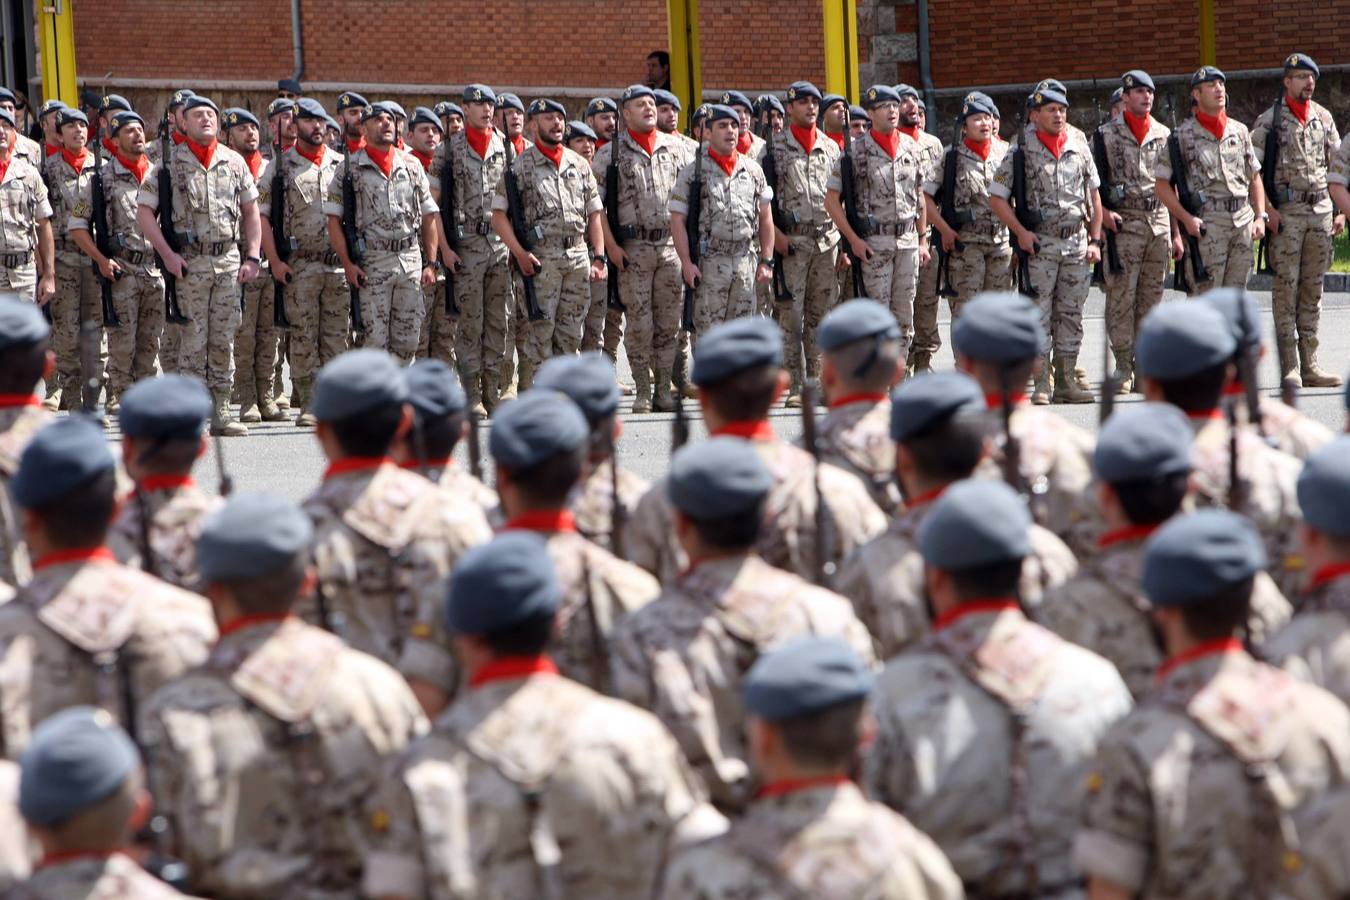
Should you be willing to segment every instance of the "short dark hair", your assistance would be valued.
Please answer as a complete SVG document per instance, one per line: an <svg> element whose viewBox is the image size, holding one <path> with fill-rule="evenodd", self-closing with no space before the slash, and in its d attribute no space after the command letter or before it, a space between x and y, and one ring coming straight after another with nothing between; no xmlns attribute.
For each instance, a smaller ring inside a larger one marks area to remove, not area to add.
<svg viewBox="0 0 1350 900"><path fill-rule="evenodd" d="M526 501L533 505L564 506L572 489L580 479L586 460L587 448L584 444L574 450L556 454L532 466L520 468L513 468L499 463L498 467L506 471L510 480L525 496Z"/></svg>
<svg viewBox="0 0 1350 900"><path fill-rule="evenodd" d="M443 416L424 419L418 424L414 424L415 432L409 436L414 457L420 452L425 453L428 459L438 459L451 456L462 435L466 414L462 411ZM420 449L415 438L417 431L420 431Z"/></svg>
<svg viewBox="0 0 1350 900"><path fill-rule="evenodd" d="M130 438L137 465L151 474L185 474L191 471L197 460L201 449L201 437L160 441L154 438L143 437L141 438Z"/></svg>
<svg viewBox="0 0 1350 900"><path fill-rule="evenodd" d="M305 580L307 562L304 554L298 554L292 561L276 571L264 575L222 582L230 591L236 605L245 615L263 615L289 612L295 604Z"/></svg>
<svg viewBox="0 0 1350 900"><path fill-rule="evenodd" d="M962 601L986 598L1020 596L1019 585L1024 561L1020 558L1015 560L1006 560L982 566L958 570L948 570L956 594Z"/></svg>
<svg viewBox="0 0 1350 900"><path fill-rule="evenodd" d="M685 515L703 544L712 547L725 550L749 550L757 543L763 528L763 513L766 497L749 510L735 515L716 519L701 519Z"/></svg>
<svg viewBox="0 0 1350 900"><path fill-rule="evenodd" d="M969 477L975 470L983 454L985 442L990 426L988 418L982 414L955 414L935 424L904 441L903 445L912 457L920 475L929 480L954 481Z"/></svg>
<svg viewBox="0 0 1350 900"><path fill-rule="evenodd" d="M802 767L850 770L857 757L861 738L861 725L864 700L859 699L835 705L817 713L768 723L777 729L782 738L784 748L791 760Z"/></svg>
<svg viewBox="0 0 1350 900"><path fill-rule="evenodd" d="M613 456L614 443L615 413L595 420L587 417L590 433L588 439L588 455L591 460L602 460Z"/></svg>
<svg viewBox="0 0 1350 900"><path fill-rule="evenodd" d="M1219 364L1183 378L1165 380L1157 379L1165 401L1188 413L1206 412L1219 406L1223 388L1227 378L1228 361Z"/></svg>
<svg viewBox="0 0 1350 900"><path fill-rule="evenodd" d="M27 394L32 393L43 374L46 362L46 354L50 344L49 338L44 338L34 343L12 347L0 354L0 394Z"/></svg>
<svg viewBox="0 0 1350 900"><path fill-rule="evenodd" d="M1178 473L1157 478L1116 483L1110 485L1117 497L1126 516L1133 525L1156 525L1168 520L1179 510L1186 495L1189 483L1189 473Z"/></svg>
<svg viewBox="0 0 1350 900"><path fill-rule="evenodd" d="M364 411L360 414L331 422L330 427L344 455L355 457L372 457L383 456L388 452L396 434L403 414L403 404L391 404Z"/></svg>
<svg viewBox="0 0 1350 900"><path fill-rule="evenodd" d="M530 617L510 627L478 636L493 654L499 657L512 656L538 656L546 652L553 638L555 619L554 612Z"/></svg>
<svg viewBox="0 0 1350 900"><path fill-rule="evenodd" d="M773 403L779 377L780 369L775 364L750 368L737 373L715 384L704 386L701 389L712 409L723 419L731 421L759 420L766 418Z"/></svg>
<svg viewBox="0 0 1350 900"><path fill-rule="evenodd" d="M646 60L656 59L663 67L669 68L670 62L670 57L668 52L663 50L655 50L647 55Z"/></svg>
<svg viewBox="0 0 1350 900"><path fill-rule="evenodd" d="M1184 625L1193 639L1200 641L1210 641L1231 637L1237 634L1245 634L1249 615L1251 595L1254 589L1255 579L1253 575L1206 598L1179 607Z"/></svg>
<svg viewBox="0 0 1350 900"><path fill-rule="evenodd" d="M898 363L903 356L900 341L867 337L825 352L836 367L840 380L845 388L853 391L882 392L888 390L895 375Z"/></svg>
<svg viewBox="0 0 1350 900"><path fill-rule="evenodd" d="M93 476L50 503L30 510L42 521L50 543L62 548L81 548L99 545L104 542L116 507L116 472L112 467Z"/></svg>

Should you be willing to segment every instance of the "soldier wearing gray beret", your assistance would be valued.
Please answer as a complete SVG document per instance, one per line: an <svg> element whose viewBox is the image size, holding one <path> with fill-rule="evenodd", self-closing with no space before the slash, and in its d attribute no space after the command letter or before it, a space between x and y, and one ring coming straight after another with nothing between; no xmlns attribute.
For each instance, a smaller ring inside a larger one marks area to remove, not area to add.
<svg viewBox="0 0 1350 900"><path fill-rule="evenodd" d="M1025 505L1014 491L1000 481L969 480L950 486L937 501L918 531L918 545L928 568L952 572L1020 561L1032 551L1027 534L1031 521Z"/></svg>
<svg viewBox="0 0 1350 900"><path fill-rule="evenodd" d="M1164 382L1186 379L1227 364L1232 359L1237 346L1237 339L1232 326L1222 313L1209 303L1163 303L1148 314L1140 328L1137 350L1138 373L1146 380Z"/></svg>
<svg viewBox="0 0 1350 900"><path fill-rule="evenodd" d="M6 354L13 350L32 347L47 340L50 334L50 328L37 306L33 303L9 297L0 297L0 354ZM28 393L27 389L11 393Z"/></svg>
<svg viewBox="0 0 1350 900"><path fill-rule="evenodd" d="M203 580L207 584L244 581L272 575L302 560L314 533L310 520L293 502L272 494L239 494L230 498L225 505L204 520L198 542L198 560Z"/></svg>
<svg viewBox="0 0 1350 900"><path fill-rule="evenodd" d="M1250 588L1241 596L1229 594L1254 577L1268 562L1258 533L1244 517L1223 509L1207 509L1173 519L1151 537L1146 547L1141 583L1148 597L1156 608L1199 606L1214 607L1216 599L1231 612L1242 606L1243 619Z"/></svg>
<svg viewBox="0 0 1350 900"><path fill-rule="evenodd" d="M408 401L408 388L399 366L392 356L382 350L370 349L359 349L345 353L324 366L319 372L311 411L321 423L347 420L381 407L400 406Z"/></svg>
<svg viewBox="0 0 1350 900"><path fill-rule="evenodd" d="M773 484L769 471L751 445L745 441L731 437L715 437L680 449L673 457L667 487L672 504L681 515L698 522L712 522L741 517L757 521L764 501ZM747 542L751 544L757 535L756 529Z"/></svg>
<svg viewBox="0 0 1350 900"><path fill-rule="evenodd" d="M454 635L486 636L508 631L531 620L546 620L550 624L562 600L562 590L544 541L538 534L523 530L509 530L464 555L452 573L445 613L447 629ZM537 649L542 654L544 645Z"/></svg>
<svg viewBox="0 0 1350 900"><path fill-rule="evenodd" d="M51 423L40 430L27 445L21 454L18 468L10 482L10 492L15 502L24 509L41 509L55 505L73 491L88 486L97 478L111 474L116 464L101 429L91 418L77 414ZM113 485L110 477L106 479L109 491Z"/></svg>
<svg viewBox="0 0 1350 900"><path fill-rule="evenodd" d="M782 339L778 327L770 320L760 317L744 317L711 328L696 344L694 364L691 377L695 385L702 387L714 385L748 369L769 366L781 366L784 358Z"/></svg>
<svg viewBox="0 0 1350 900"><path fill-rule="evenodd" d="M508 469L527 469L561 454L575 453L584 446L589 432L586 421L579 408L564 395L554 391L541 390L527 392L515 400L502 404L495 413L489 447L497 464Z"/></svg>

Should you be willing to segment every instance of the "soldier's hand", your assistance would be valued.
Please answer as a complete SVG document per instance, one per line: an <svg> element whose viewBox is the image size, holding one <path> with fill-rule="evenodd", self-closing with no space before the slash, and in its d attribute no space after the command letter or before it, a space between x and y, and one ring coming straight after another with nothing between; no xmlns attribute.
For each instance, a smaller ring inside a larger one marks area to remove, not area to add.
<svg viewBox="0 0 1350 900"><path fill-rule="evenodd" d="M1334 236L1338 236L1346 229L1346 216L1343 214L1338 214L1333 218L1332 235Z"/></svg>
<svg viewBox="0 0 1350 900"><path fill-rule="evenodd" d="M459 254L452 250L448 250L441 254L441 262L445 264L445 270L452 275L458 275L462 261L459 257Z"/></svg>
<svg viewBox="0 0 1350 900"><path fill-rule="evenodd" d="M1113 233L1117 233L1124 219L1117 213L1109 210L1104 210L1103 225Z"/></svg>
<svg viewBox="0 0 1350 900"><path fill-rule="evenodd" d="M932 257L932 252L927 240L921 240L918 249L918 263L920 267L928 265Z"/></svg>
<svg viewBox="0 0 1350 900"><path fill-rule="evenodd" d="M293 274L293 270L287 263L277 260L271 269L271 273L274 280L278 283L285 285L289 285Z"/></svg>
<svg viewBox="0 0 1350 900"><path fill-rule="evenodd" d="M162 261L167 272L176 278L180 278L184 276L185 272L185 261L182 256L172 251Z"/></svg>
<svg viewBox="0 0 1350 900"><path fill-rule="evenodd" d="M606 263L598 258L591 261L589 271L590 281L595 282L606 280L608 273L608 267Z"/></svg>
<svg viewBox="0 0 1350 900"><path fill-rule="evenodd" d="M620 247L615 246L614 251L609 254L609 261L616 267L617 271L621 273L626 271L629 259L628 254Z"/></svg>
<svg viewBox="0 0 1350 900"><path fill-rule="evenodd" d="M851 268L852 263L848 254L840 252L837 257L836 268L837 271L841 272Z"/></svg>
<svg viewBox="0 0 1350 900"><path fill-rule="evenodd" d="M790 251L790 243L786 235L775 227L774 234L774 252L785 257Z"/></svg>
<svg viewBox="0 0 1350 900"><path fill-rule="evenodd" d="M1181 260L1185 253L1185 243L1183 239L1180 235L1175 235L1171 241L1171 257L1174 261Z"/></svg>
<svg viewBox="0 0 1350 900"><path fill-rule="evenodd" d="M353 286L360 288L365 287L366 275L362 269L354 263L350 263L344 267L344 273L349 286Z"/></svg>
<svg viewBox="0 0 1350 900"><path fill-rule="evenodd" d="M37 292L36 296L38 306L46 306L54 296L56 292L56 287L54 273L48 273L41 276L38 282Z"/></svg>
<svg viewBox="0 0 1350 900"><path fill-rule="evenodd" d="M1102 255L1101 248L1093 244L1089 243L1086 255L1086 260L1088 264L1093 265L1101 261Z"/></svg>
<svg viewBox="0 0 1350 900"><path fill-rule="evenodd" d="M253 282L261 271L259 265L251 260L245 260L239 267L237 278L237 282L241 284L245 284Z"/></svg>
<svg viewBox="0 0 1350 900"><path fill-rule="evenodd" d="M1182 222L1188 233L1193 237L1198 238L1202 236L1204 229L1204 224L1203 220L1197 217L1188 215Z"/></svg>
<svg viewBox="0 0 1350 900"><path fill-rule="evenodd" d="M535 255L527 251L522 255L516 256L516 261L523 275L527 277L535 275L541 267L541 263Z"/></svg>
<svg viewBox="0 0 1350 900"><path fill-rule="evenodd" d="M1266 235L1266 222L1262 219L1258 217L1253 220L1251 228L1251 239L1254 241L1261 241Z"/></svg>
<svg viewBox="0 0 1350 900"><path fill-rule="evenodd" d="M1029 230L1023 229L1017 237L1019 247L1023 252L1032 256L1036 255L1038 248L1038 244L1035 234Z"/></svg>
<svg viewBox="0 0 1350 900"><path fill-rule="evenodd" d="M1269 218L1265 225L1265 229L1269 234L1274 235L1278 234L1282 223L1282 217L1274 207L1268 207L1266 211Z"/></svg>
<svg viewBox="0 0 1350 900"><path fill-rule="evenodd" d="M426 265L421 269L420 285L424 288L433 286L436 282L436 271L434 266Z"/></svg>
<svg viewBox="0 0 1350 900"><path fill-rule="evenodd" d="M772 279L773 275L773 267L762 262L758 262L756 266L755 275L755 283L761 284L769 283Z"/></svg>
<svg viewBox="0 0 1350 900"><path fill-rule="evenodd" d="M863 261L869 261L872 257L873 251L863 238L857 238L849 241L854 255Z"/></svg>
<svg viewBox="0 0 1350 900"><path fill-rule="evenodd" d="M118 263L111 258L105 257L99 265L100 274L105 280L112 281L116 279L120 274L122 270Z"/></svg>
<svg viewBox="0 0 1350 900"><path fill-rule="evenodd" d="M955 247L958 239L958 233L953 229L946 227L945 230L939 229L939 234L944 252L951 253Z"/></svg>
<svg viewBox="0 0 1350 900"><path fill-rule="evenodd" d="M698 266L690 262L685 262L681 264L683 282L689 287L697 289L701 282L701 272Z"/></svg>

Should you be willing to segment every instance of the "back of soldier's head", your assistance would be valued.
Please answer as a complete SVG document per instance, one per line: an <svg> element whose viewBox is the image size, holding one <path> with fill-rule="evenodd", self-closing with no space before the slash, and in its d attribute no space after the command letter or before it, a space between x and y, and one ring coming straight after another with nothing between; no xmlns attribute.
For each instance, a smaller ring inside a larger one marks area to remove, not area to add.
<svg viewBox="0 0 1350 900"><path fill-rule="evenodd" d="M1152 534L1145 546L1140 582L1143 592L1156 610L1178 609L1191 639L1205 641L1232 637L1246 626L1256 576L1267 564L1267 556L1259 533L1247 518L1223 509L1207 509L1173 518Z"/></svg>
<svg viewBox="0 0 1350 900"><path fill-rule="evenodd" d="M700 389L702 401L723 421L755 421L765 419L781 387L783 345L778 326L770 320L760 317L746 317L715 326L700 338L694 350L694 364L690 379Z"/></svg>
<svg viewBox="0 0 1350 900"><path fill-rule="evenodd" d="M892 392L890 435L912 465L919 480L929 484L948 483L970 477L983 455L990 426L983 395L977 381L959 371L917 375L903 382Z"/></svg>
<svg viewBox="0 0 1350 900"><path fill-rule="evenodd" d="M955 596L961 601L1016 596L1023 561L1031 552L1030 538L1031 518L1026 505L1016 493L1003 482L983 479L968 479L947 487L919 526L917 542L926 567L948 572Z"/></svg>
<svg viewBox="0 0 1350 900"><path fill-rule="evenodd" d="M763 528L764 507L773 484L771 474L749 441L729 436L719 436L681 448L673 457L666 485L668 496L677 513L691 524L701 543L707 548L728 551L744 551L754 546Z"/></svg>
<svg viewBox="0 0 1350 900"><path fill-rule="evenodd" d="M28 395L33 393L39 380L44 377L50 345L50 329L34 304L16 299L2 299L0 303L0 395Z"/></svg>
<svg viewBox="0 0 1350 900"><path fill-rule="evenodd" d="M247 615L287 613L296 601L307 576L308 547L314 533L309 518L298 506L283 497L267 494L236 494L204 520L197 542L197 561L202 581L209 595L211 585L223 586L241 613Z"/></svg>
<svg viewBox="0 0 1350 900"><path fill-rule="evenodd" d="M115 463L100 426L84 415L78 414L53 422L39 430L21 454L18 468L9 485L15 503L38 519L48 543L57 548L81 548L99 545L103 542L115 510L116 475Z"/></svg>
<svg viewBox="0 0 1350 900"><path fill-rule="evenodd" d="M467 398L454 371L441 360L425 359L404 370L403 376L409 392L408 399L414 414L414 427L406 439L410 441L413 455L422 455L428 460L441 460L451 456L463 433L466 419Z"/></svg>
<svg viewBox="0 0 1350 900"><path fill-rule="evenodd" d="M592 351L575 356L556 356L544 362L536 374L532 387L550 389L566 394L583 413L590 429L588 456L593 460L602 460L611 454L616 416L621 397L612 363L600 352Z"/></svg>
<svg viewBox="0 0 1350 900"><path fill-rule="evenodd" d="M902 354L900 329L892 313L885 307L870 299L858 298L839 305L824 318L817 333L817 343L834 372L843 390L852 393L877 393L887 391L896 379Z"/></svg>
<svg viewBox="0 0 1350 900"><path fill-rule="evenodd" d="M1101 430L1092 459L1093 472L1099 481L1110 486L1130 524L1138 526L1156 525L1170 518L1179 511L1187 493L1192 466L1190 457L1193 433L1184 414L1173 405L1166 403L1147 403L1117 411Z"/></svg>
<svg viewBox="0 0 1350 900"><path fill-rule="evenodd" d="M1156 384L1165 400L1187 413L1206 413L1218 407L1238 341L1228 320L1214 307L1206 303L1170 302L1158 305L1141 323L1136 350L1136 370L1140 376Z"/></svg>
<svg viewBox="0 0 1350 900"><path fill-rule="evenodd" d="M520 493L527 505L535 507L559 507L564 505L571 490L581 477L587 457L589 429L582 412L565 394L537 387L498 407L495 413L488 446L504 482Z"/></svg>
<svg viewBox="0 0 1350 900"><path fill-rule="evenodd" d="M203 437L212 414L212 399L204 384L197 378L173 374L138 381L124 393L118 412L124 442L127 446L124 456L136 477L148 474L187 474L203 450Z"/></svg>
<svg viewBox="0 0 1350 900"><path fill-rule="evenodd" d="M388 453L399 431L409 399L408 388L399 365L388 353L371 347L346 352L325 364L318 374L311 409L321 427L330 430L345 457L380 457Z"/></svg>
<svg viewBox="0 0 1350 900"><path fill-rule="evenodd" d="M562 589L542 535L528 530L508 529L487 542L471 549L462 556L451 574L444 612L446 631L452 635L478 639L497 657L526 657L542 654L550 643L556 614L562 600Z"/></svg>

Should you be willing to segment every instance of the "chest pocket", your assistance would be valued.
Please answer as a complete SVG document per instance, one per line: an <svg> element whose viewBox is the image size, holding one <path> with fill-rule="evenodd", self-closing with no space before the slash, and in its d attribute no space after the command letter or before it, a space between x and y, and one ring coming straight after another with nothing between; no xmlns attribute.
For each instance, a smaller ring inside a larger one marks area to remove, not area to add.
<svg viewBox="0 0 1350 900"><path fill-rule="evenodd" d="M409 171L404 168L394 171L387 185L389 202L389 210L393 219L398 222L410 222L414 216L416 209L415 192Z"/></svg>
<svg viewBox="0 0 1350 900"><path fill-rule="evenodd" d="M1245 154L1243 142L1235 136L1229 136L1224 139L1220 146L1220 157L1228 180L1243 184L1247 182L1248 174L1246 170L1244 159Z"/></svg>
<svg viewBox="0 0 1350 900"><path fill-rule="evenodd" d="M559 207L565 220L571 222L576 222L582 220L582 215L584 183L584 173L578 166L570 166L559 173L559 177L556 183L559 193Z"/></svg>
<svg viewBox="0 0 1350 900"><path fill-rule="evenodd" d="M321 170L312 167L311 170L301 175L288 185L288 193L294 197L290 204L292 213L297 207L313 205L317 199L323 195L323 191L321 183ZM289 176L294 172L288 172Z"/></svg>
<svg viewBox="0 0 1350 900"><path fill-rule="evenodd" d="M1305 129L1287 129L1291 134L1283 139L1285 143L1295 143L1292 152L1298 153L1301 158L1310 162L1316 166L1324 166L1326 162L1326 152L1327 138L1324 124L1320 118L1313 116Z"/></svg>

